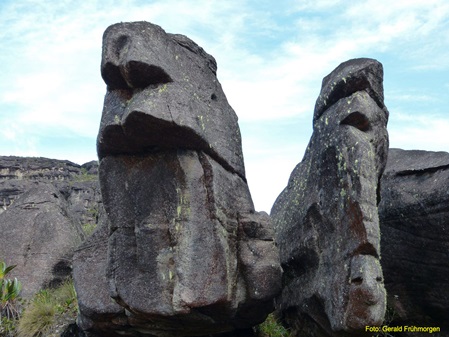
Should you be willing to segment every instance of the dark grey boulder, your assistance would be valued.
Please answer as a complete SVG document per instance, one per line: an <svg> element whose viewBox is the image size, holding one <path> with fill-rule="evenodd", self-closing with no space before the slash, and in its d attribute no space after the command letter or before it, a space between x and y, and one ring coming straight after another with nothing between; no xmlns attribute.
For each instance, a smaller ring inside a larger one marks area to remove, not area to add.
<svg viewBox="0 0 449 337"><path fill-rule="evenodd" d="M0 258L10 264L17 264L17 268L13 270L13 276L17 276L23 285L22 296L27 298L44 287L57 285L71 275L73 251L86 236L81 228L94 227L98 220L98 210L101 204L98 177L98 162L92 162L80 165L65 160L59 160L44 158L0 156L0 233Z"/></svg>
<svg viewBox="0 0 449 337"><path fill-rule="evenodd" d="M75 250L73 258L73 277L76 289L83 289L77 292L77 299L80 312L77 323L80 328L92 330L103 333L108 336L120 336L111 333L111 325L120 328L127 321L124 308L120 306L110 297L109 292L108 281L106 277L107 259L107 245L109 234L109 228L107 218L101 206L99 214L99 223L95 231Z"/></svg>
<svg viewBox="0 0 449 337"><path fill-rule="evenodd" d="M382 179L382 200L379 206L379 212L382 235L382 265L385 276L385 283L388 293L388 320L391 325L412 325L440 327L442 331L448 331L449 327L449 161L449 153L411 150L390 149L388 163ZM403 335L416 336L416 332Z"/></svg>
<svg viewBox="0 0 449 337"><path fill-rule="evenodd" d="M271 211L284 272L282 294L277 301L277 308L281 316L297 336L329 336L362 335L366 325L380 325L384 318L386 299L380 258L380 235L377 205L379 201L379 181L386 163L388 144L387 124L388 112L383 103L383 73L381 63L371 59L353 59L342 64L323 80L323 87L316 104L313 134L302 161L294 168L287 186L277 199Z"/></svg>
<svg viewBox="0 0 449 337"><path fill-rule="evenodd" d="M61 334L60 337L86 337L86 336L82 330L80 329L76 323L72 323L68 325Z"/></svg>
<svg viewBox="0 0 449 337"><path fill-rule="evenodd" d="M99 175L103 201L109 227L93 234L91 244L80 248L75 258L75 282L80 301L80 325L88 334L102 336L122 335L145 336L200 336L247 329L263 321L273 309L273 299L280 292L281 272L278 253L269 215L255 211L246 182L237 116L228 103L217 79L215 60L186 36L167 34L159 27L146 22L114 24L106 30L103 39L102 76L108 86L97 144L100 161ZM101 303L110 304L112 297L119 306L102 307ZM89 297L99 292L98 304ZM90 282L94 279L100 280L95 286Z"/></svg>
<svg viewBox="0 0 449 337"><path fill-rule="evenodd" d="M56 285L71 275L71 261L73 250L81 241L84 236L79 224L73 223L66 214L65 201L61 193L51 184L36 183L34 187L21 194L6 211L0 214L0 226L1 230L0 247L0 257L9 265L14 264L18 266L12 271L12 276L16 277L23 283L22 296L28 297L43 288Z"/></svg>

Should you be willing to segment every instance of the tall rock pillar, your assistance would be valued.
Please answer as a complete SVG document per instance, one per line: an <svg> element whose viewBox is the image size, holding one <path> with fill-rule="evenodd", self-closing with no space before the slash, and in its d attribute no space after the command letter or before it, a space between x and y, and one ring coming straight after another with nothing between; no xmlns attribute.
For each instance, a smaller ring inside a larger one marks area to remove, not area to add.
<svg viewBox="0 0 449 337"><path fill-rule="evenodd" d="M388 116L383 97L383 72L381 63L371 59L355 59L343 63L330 74L324 78L320 95L317 100L313 120L313 134L302 161L294 168L287 186L277 199L271 212L280 249L281 262L284 272L282 294L278 301L278 309L287 323L302 336L344 336L348 334L361 335L366 326L382 324L385 311L385 291L380 263L380 236L378 212L380 178L386 163L388 147L388 136L386 128Z"/></svg>
<svg viewBox="0 0 449 337"><path fill-rule="evenodd" d="M82 305L86 330L114 331L119 334L133 334L164 336L199 336L247 328L260 323L273 308L273 299L280 289L281 272L278 253L273 240L274 235L268 214L255 212L245 177L240 133L236 114L228 103L216 75L217 66L214 58L186 36L169 34L159 27L146 22L119 23L109 27L104 34L101 70L107 89L97 144L100 163L99 173L102 196L109 224L106 277L108 295L123 309L124 317L110 324L96 322L107 319L107 313L96 315L86 295ZM78 285L78 291L84 292L85 285Z"/></svg>

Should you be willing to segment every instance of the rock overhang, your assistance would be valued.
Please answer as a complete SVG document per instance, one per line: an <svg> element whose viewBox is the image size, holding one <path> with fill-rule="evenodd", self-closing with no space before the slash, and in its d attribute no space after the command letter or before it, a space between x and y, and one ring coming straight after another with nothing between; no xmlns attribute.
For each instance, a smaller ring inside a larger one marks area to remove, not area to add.
<svg viewBox="0 0 449 337"><path fill-rule="evenodd" d="M237 116L228 103L225 95L216 77L216 60L187 37L181 35L167 34L158 26L145 22L115 24L107 29L103 37L102 76L108 86L97 144L97 149L100 159L107 155L130 153L141 154L163 148L181 148L204 151L225 167L245 179L241 139Z"/></svg>
<svg viewBox="0 0 449 337"><path fill-rule="evenodd" d="M323 79L322 84L322 88L315 105L313 121L315 121L321 117L325 110L341 99L350 96L359 91L366 91L376 103L385 113L388 119L388 111L384 103L383 83L383 67L381 63L374 59L366 58L360 58L347 61L342 63Z"/></svg>

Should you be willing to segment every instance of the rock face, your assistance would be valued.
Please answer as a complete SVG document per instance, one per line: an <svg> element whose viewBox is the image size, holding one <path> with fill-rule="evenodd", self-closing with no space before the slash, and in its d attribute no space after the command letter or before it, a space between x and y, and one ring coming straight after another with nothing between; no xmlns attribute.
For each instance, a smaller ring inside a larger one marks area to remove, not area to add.
<svg viewBox="0 0 449 337"><path fill-rule="evenodd" d="M85 236L81 225L96 225L100 200L97 172L98 165L94 162L81 166L70 162L43 158L0 157L0 212L0 258L10 265L18 265L11 274L23 283L22 296L28 297L44 287L56 285L71 274L71 259L75 248Z"/></svg>
<svg viewBox="0 0 449 337"><path fill-rule="evenodd" d="M386 169L382 179L382 199L379 208L382 236L382 265L385 275L385 283L388 293L388 311L387 318L391 326L400 325L438 326L443 331L448 331L449 327L449 161L449 152L408 151L391 148ZM415 336L416 332L409 334Z"/></svg>
<svg viewBox="0 0 449 337"><path fill-rule="evenodd" d="M143 22L112 25L105 33L103 40L103 53L101 67L102 76L108 87L105 99L98 141L98 152L100 160L106 156L125 154L145 154L152 151L157 151L160 147L176 149L181 148L205 152L227 170L238 175L244 180L244 168L240 132L235 113L228 103L216 76L217 65L214 58L188 38L182 35L167 34L159 27Z"/></svg>
<svg viewBox="0 0 449 337"><path fill-rule="evenodd" d="M81 313L78 318L78 324L81 328L85 328L89 327L98 331L109 331L107 336L116 337L121 336L112 332L126 324L127 319L125 313L125 309L119 305L110 297L108 289L107 268L109 229L107 217L102 209L99 216L100 221L97 228L75 251L73 258L73 275L77 296L79 308Z"/></svg>
<svg viewBox="0 0 449 337"><path fill-rule="evenodd" d="M292 172L288 185L277 199L271 212L280 249L281 263L284 271L282 294L277 302L277 308L284 320L298 336L331 336L362 335L366 325L380 325L384 318L386 298L380 261L380 237L378 213L379 192L379 181L386 163L388 147L388 135L386 129L388 112L383 102L383 72L381 64L371 59L355 59L343 63L324 79L321 92L316 104L313 122L314 131L303 159Z"/></svg>
<svg viewBox="0 0 449 337"><path fill-rule="evenodd" d="M167 34L159 27L146 22L116 24L109 27L103 37L102 76L108 86L97 144L100 161L100 184L109 227L108 238L103 231L95 248L81 248L77 253L75 279L80 301L82 327L88 332L106 336L127 334L169 336L204 335L248 328L262 321L273 308L272 300L279 291L281 270L268 214L255 212L246 181L237 116L228 103L216 76L216 61L186 36ZM90 258L98 266L101 289L82 276ZM89 293L101 294L100 298L108 307L89 301ZM111 303L111 296L119 305ZM95 257L97 250L102 257ZM101 261L108 261L104 268Z"/></svg>

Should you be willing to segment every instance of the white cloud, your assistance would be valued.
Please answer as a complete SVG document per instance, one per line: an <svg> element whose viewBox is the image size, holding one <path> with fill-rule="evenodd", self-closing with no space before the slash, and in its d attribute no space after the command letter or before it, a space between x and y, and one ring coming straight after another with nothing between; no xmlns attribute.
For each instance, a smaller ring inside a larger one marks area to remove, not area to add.
<svg viewBox="0 0 449 337"><path fill-rule="evenodd" d="M413 114L401 112L397 112L394 121L389 128L390 138L390 146L392 147L406 149L424 149L432 151L449 151L449 137L447 136L449 131L449 113L442 115L430 114Z"/></svg>
<svg viewBox="0 0 449 337"><path fill-rule="evenodd" d="M217 59L219 79L229 100L241 120L248 179L258 208L266 210L285 184L293 167L301 159L306 140L311 134L310 127L315 101L319 93L322 78L342 62L353 57L375 57L403 70L402 77L394 83L407 82L410 73L438 70L438 75L447 74L449 66L449 3L442 0L400 0L392 2L385 0L354 2L328 0L272 2L266 1L135 1L100 0L96 1L51 1L11 0L0 3L0 29L2 76L0 84L0 122L3 128L1 136L8 141L8 147L0 147L0 152L15 150L17 154L30 154L48 156L65 156L71 161L91 160L85 154L93 155L105 88L100 76L101 40L104 29L115 22L145 20L161 25L168 32L186 34ZM449 119L434 104L444 107L443 98L414 87L401 92L396 86L392 92L385 91L387 103L392 102L390 135L393 146L413 148L449 150L445 137ZM66 152L42 147L42 136L49 135L68 138L91 138L92 148L81 150L74 144ZM429 104L429 109L440 119L399 122L398 111L406 111L409 104ZM285 124L284 134L270 138L271 144L264 143L262 134L271 132L270 122L290 121L299 118L304 126ZM255 124L265 128L263 133L256 133L246 126ZM301 139L285 139L289 133L302 134Z"/></svg>
<svg viewBox="0 0 449 337"><path fill-rule="evenodd" d="M67 128L82 135L89 134L94 137L96 132L101 109L105 86L100 77L99 66L101 55L101 37L104 30L109 24L120 21L134 20L164 21L177 32L192 31L194 22L213 26L213 31L219 32L214 20L223 22L223 18L215 19L221 10L226 10L226 5L213 4L209 1L197 2L197 6L184 2L165 1L137 6L132 1L66 2L41 1L37 3L33 1L8 2L2 9L2 14L7 12L8 26L2 24L1 37L8 41L2 61L5 65L10 79L1 83L0 102L17 106L17 119L22 127L42 127L60 125L62 129ZM232 45L233 34L221 34L220 40ZM234 15L230 27L243 20L240 15ZM189 17L189 20L179 19Z"/></svg>
<svg viewBox="0 0 449 337"><path fill-rule="evenodd" d="M342 5L343 1L341 0L302 0L300 1L294 1L291 5L291 12L311 12L324 11L322 10L328 11L332 10L336 7Z"/></svg>
<svg viewBox="0 0 449 337"><path fill-rule="evenodd" d="M272 207L277 197L287 185L290 174L293 169L300 160L291 156L291 153L284 156L279 156L261 157L257 160L246 163L246 169L248 177L248 183L254 204L257 211L263 211L270 213Z"/></svg>
<svg viewBox="0 0 449 337"><path fill-rule="evenodd" d="M273 144L270 146L261 142L255 138L253 144L245 144L247 141L244 142L244 149L246 154L252 154L249 156L245 154L245 166L248 183L253 200L258 211L263 211L270 213L271 208L275 200L280 193L286 186L292 170L302 159L307 142L299 141L288 144Z"/></svg>
<svg viewBox="0 0 449 337"><path fill-rule="evenodd" d="M277 119L312 113L315 100L319 92L321 79L341 62L354 57L368 57L382 53L392 52L398 57L409 55L419 58L413 67L425 67L433 61L425 51L432 47L428 42L430 34L438 34L441 21L449 16L448 7L440 1L435 1L430 4L423 1L400 1L392 5L384 1L360 2L345 6L340 4L343 10L332 13L330 8L337 5L337 1L302 2L297 11L304 12L312 9L316 12L322 12L322 16L300 17L296 22L296 34L292 36L264 59L252 63L251 53L235 52L240 56L240 61L226 66L235 68L222 77L227 95L243 120ZM254 92L264 100L254 100L255 95L249 92ZM421 56L416 51L418 44Z"/></svg>
<svg viewBox="0 0 449 337"><path fill-rule="evenodd" d="M439 100L435 95L428 95L417 92L418 93L389 93L389 100L409 103L410 102L433 102Z"/></svg>
<svg viewBox="0 0 449 337"><path fill-rule="evenodd" d="M449 119L436 119L424 122L416 121L413 126L406 126L397 131L394 129L390 131L390 146L392 147L406 149L425 149L431 151L449 151L449 136L448 138L449 123Z"/></svg>

